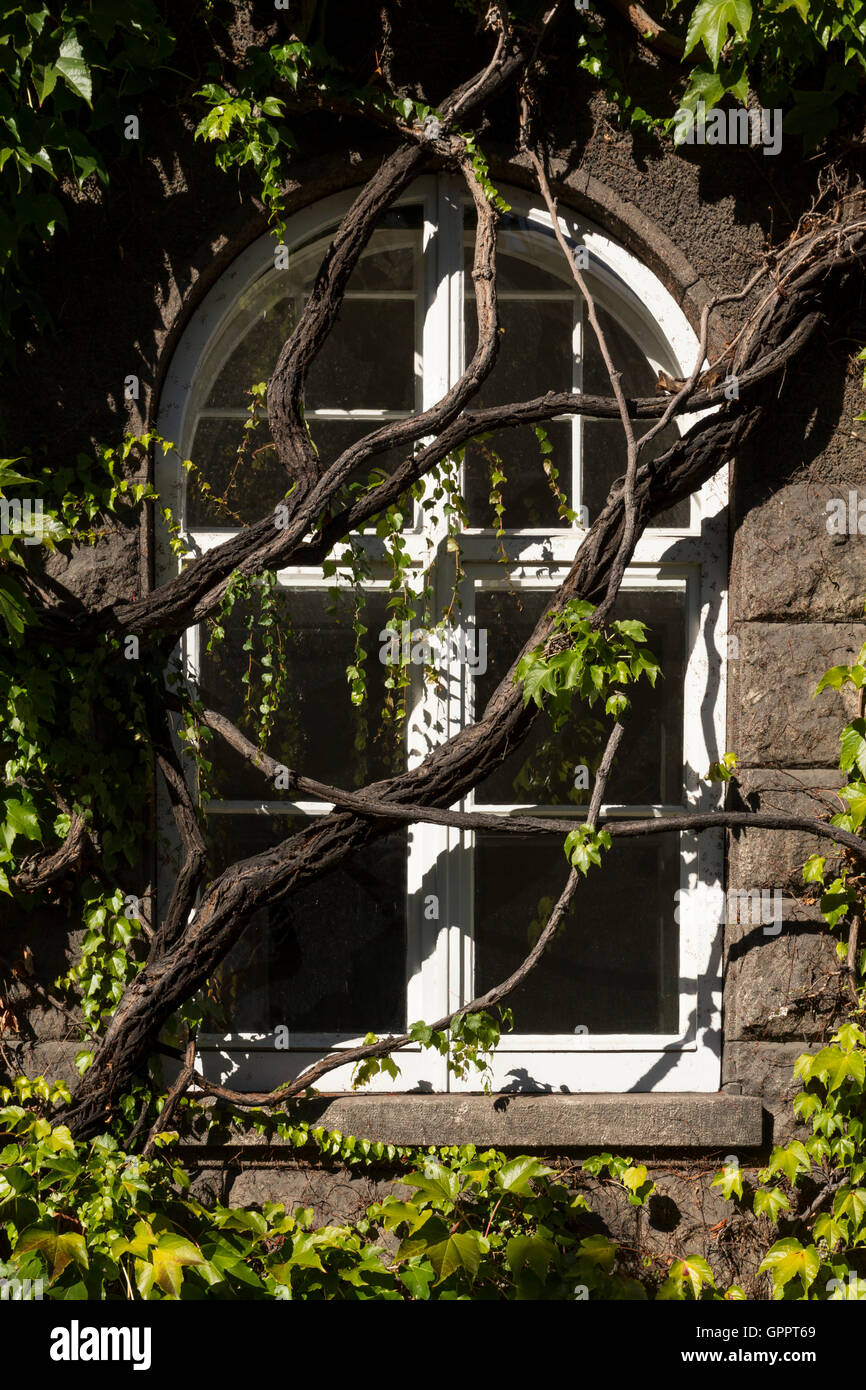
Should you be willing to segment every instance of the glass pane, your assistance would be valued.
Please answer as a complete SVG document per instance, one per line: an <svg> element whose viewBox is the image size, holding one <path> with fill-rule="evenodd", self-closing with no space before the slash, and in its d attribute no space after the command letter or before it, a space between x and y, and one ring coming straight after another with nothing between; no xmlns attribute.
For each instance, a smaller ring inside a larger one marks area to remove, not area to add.
<svg viewBox="0 0 866 1390"><path fill-rule="evenodd" d="M406 831L378 839L345 860L338 868L300 887L281 902L256 915L219 970L219 993L229 1031L266 1032L282 1024L292 1031L356 1034L405 1030L406 949L405 906L406 885ZM213 862L217 872L236 860L263 852L313 823L300 817L211 816L208 826Z"/></svg>
<svg viewBox="0 0 866 1390"><path fill-rule="evenodd" d="M494 406L530 399L550 391L571 391L573 383L573 300L511 300L504 298L499 303L501 342L495 367L473 400L472 405ZM465 305L465 342L467 363L471 358L477 343L477 320L474 299L468 298Z"/></svg>
<svg viewBox="0 0 866 1390"><path fill-rule="evenodd" d="M419 268L423 219L420 204L388 211L379 220L376 231L354 271L349 284L350 291L395 290L415 290Z"/></svg>
<svg viewBox="0 0 866 1390"><path fill-rule="evenodd" d="M345 450L365 437L383 427L386 422L373 419L359 420L308 418L310 432L321 459L328 464L333 463ZM351 474L349 484L365 482L374 474L391 474L401 462L413 455L414 444L408 444L403 447L376 454Z"/></svg>
<svg viewBox="0 0 866 1390"><path fill-rule="evenodd" d="M680 879L679 836L669 832L641 841L618 841L582 882L557 935L529 978L506 1000L514 1012L515 1032L544 1034L605 1033L670 1033L678 1030L678 929L674 915ZM475 835L475 994L483 993L515 970L535 943L566 881L568 868L559 838L486 832Z"/></svg>
<svg viewBox="0 0 866 1390"><path fill-rule="evenodd" d="M619 420L585 420L583 427L583 487L582 504L587 507L590 525L603 508L612 484L625 475L627 463L625 440ZM613 317L599 307L598 318L615 366L622 372L622 387L628 396L643 397L655 395L656 375L640 348ZM587 395L612 396L609 377L591 325L586 321L584 329L583 390ZM653 520L653 526L686 526L690 518L690 500L684 499ZM680 437L676 424L670 423L650 444L641 461L659 457ZM650 428L653 422L635 422L635 433L638 438Z"/></svg>
<svg viewBox="0 0 866 1390"><path fill-rule="evenodd" d="M345 669L354 663L353 600L343 592L333 615L335 599L326 591L295 588L277 591L279 666L287 681L267 742L267 751L290 769L331 785L352 789L399 772L402 766L402 739L393 725L381 719L388 668L379 661L379 634L388 618L387 592L366 591L360 620L367 630L362 639L366 656L367 698L363 707L352 705ZM262 648L261 634L256 632L253 652L243 650L248 634L244 606L239 602L225 623L225 638L208 654L202 651L201 690L204 701L225 713L256 744ZM219 740L207 746L213 762L213 796L222 799L291 799L291 792L271 789L264 776ZM245 711L246 675L252 672L257 685L251 714ZM210 627L204 626L202 647Z"/></svg>
<svg viewBox="0 0 866 1390"><path fill-rule="evenodd" d="M359 408L412 411L415 404L414 352L415 346L415 298L368 298L360 299L346 298L337 322L311 366L307 380L305 402L308 409L338 408L343 409Z"/></svg>
<svg viewBox="0 0 866 1390"><path fill-rule="evenodd" d="M290 287L273 302L265 301L257 311L254 321L234 348L215 380L206 401L207 408L245 408L249 401L248 393L253 385L270 378L284 344L294 331L303 301L298 287ZM269 277L272 294L278 292L278 286L274 282L275 277L292 273L272 271Z"/></svg>
<svg viewBox="0 0 866 1390"><path fill-rule="evenodd" d="M491 498L491 468L497 466L497 455L507 480L500 488L505 509L501 524L507 529L561 527L570 524L559 515L559 504L546 473L538 439L532 427L495 432L485 443L467 445L464 467L466 506L472 526L496 528L497 523ZM554 481L562 494L565 505L570 506L572 490L572 432L570 423L550 422L544 427L554 452L547 459L558 474Z"/></svg>
<svg viewBox="0 0 866 1390"><path fill-rule="evenodd" d="M652 690L645 678L629 689L632 704L620 753L609 778L605 801L624 804L678 804L682 798L682 760L683 688L685 665L685 615L683 594L669 591L621 591L613 610L612 618L638 618L649 625L647 644L662 666L663 677ZM599 703L590 710L575 700L571 719L555 734L545 712L540 713L520 748L475 789L476 803L560 805L589 805L592 783L612 725ZM478 716L527 639L552 596L550 591L524 590L512 594L505 591L478 591L476 599L476 627L487 630L487 671L477 678L475 689L476 711Z"/></svg>
<svg viewBox="0 0 866 1390"><path fill-rule="evenodd" d="M520 215L506 213L500 220L498 226L496 260L498 290L503 291L573 294L573 280L552 231L541 228ZM464 268L468 276L473 268L476 219L474 206L466 209L464 241Z"/></svg>
<svg viewBox="0 0 866 1390"><path fill-rule="evenodd" d="M230 479L231 487L227 500L240 522L252 523L284 497L287 485L272 445L238 470L236 463L237 448L245 437L243 413L249 405L251 386L270 379L283 346L294 330L331 235L327 234L291 253L288 269L266 271L242 296L229 323L209 353L202 375L212 380L204 402L210 417L199 419L189 454L216 495L221 497ZM414 411L415 403L416 286L420 275L421 212L414 207L385 214L352 276L340 316L309 371L305 404L308 409ZM188 488L186 524L197 527L239 524L200 495L193 480ZM253 441L256 452L271 443L265 411ZM376 425L360 425L352 440Z"/></svg>
<svg viewBox="0 0 866 1390"><path fill-rule="evenodd" d="M473 407L495 406L543 395L548 391L571 391L573 382L573 301L500 300L500 322L504 331L497 361L492 373L473 400ZM504 488L506 527L513 528L563 525L542 466L542 458L533 428L499 432L486 446L500 453L508 481ZM470 526L487 527L492 525L489 503L489 462L480 446L468 446L466 458L466 498ZM554 446L559 485L571 506L572 445L570 425L545 425ZM470 359L477 342L477 322L474 301L466 301L466 361Z"/></svg>
<svg viewBox="0 0 866 1390"><path fill-rule="evenodd" d="M201 491L194 473L187 478L186 522L189 527L230 527L254 523L273 509L286 496L290 483L277 458L266 418L263 413L255 430L246 430L241 418L199 418L189 456L215 495L213 499ZM215 499L220 499L225 505L221 507Z"/></svg>

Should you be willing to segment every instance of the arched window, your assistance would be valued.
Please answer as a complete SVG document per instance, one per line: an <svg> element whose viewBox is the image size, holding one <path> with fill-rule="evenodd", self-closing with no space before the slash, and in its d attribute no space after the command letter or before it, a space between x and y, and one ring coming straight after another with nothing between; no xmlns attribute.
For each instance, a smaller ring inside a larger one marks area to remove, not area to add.
<svg viewBox="0 0 866 1390"><path fill-rule="evenodd" d="M291 566L279 574L274 597L283 693L273 714L267 750L282 763L332 786L358 787L411 765L473 718L514 659L626 463L619 423L571 417L551 421L541 438L527 425L469 445L456 467L465 513L446 510L434 478L404 517L401 544L438 613L451 602L457 553L462 579L449 616L453 635L432 683L415 667L405 697L405 720L379 718L389 699L393 570L385 540L370 528L355 543L364 576L361 601L340 545L330 565ZM330 1049L436 1019L505 977L525 955L568 871L561 840L417 825L384 838L258 918L220 972L227 1033L202 1040L202 1065L241 1088L275 1086ZM515 1022L492 1063L495 1090L715 1090L719 1085L721 840L673 832L617 843L602 867L582 884L564 929L539 968L511 1000ZM169 456L159 464L158 488L175 509L187 549L199 554L275 507L286 490L262 413L256 429L247 430L253 384L268 380L350 196L345 194L295 215L282 253L265 237L245 251L209 293L180 340L163 391L159 430L201 471L210 495ZM462 185L444 177L419 180L382 220L350 281L339 321L309 373L304 415L319 454L329 459L379 424L428 408L457 380L475 342L471 263L475 213ZM606 816L659 817L718 804L702 776L724 750L725 481L718 477L643 534L614 613L643 619L665 676L655 690L636 688L625 755L610 780ZM472 406L521 400L556 389L609 396L608 375L546 214L530 197L514 192L498 235L498 286L503 334L499 361ZM698 342L673 298L636 258L584 220L562 213L567 235L588 252L587 276L627 395L652 395L658 372L688 374ZM522 747L478 786L465 808L562 816L563 833L585 813L603 732L589 711L578 712L556 739L542 716ZM268 847L331 806L291 800L230 752L208 745L214 765L207 815L216 868ZM207 699L244 727L245 678L255 660L237 605L214 644L206 624L187 633L182 660ZM457 1082L437 1055L411 1050L400 1054L401 1080L373 1083L383 1089L478 1090L478 1078ZM352 704L346 672L356 664L356 638L365 654L366 701ZM163 579L176 570L177 557L163 543L159 560ZM348 1089L348 1067L328 1076L327 1089ZM653 445L660 452L677 435L674 423ZM371 461L386 471L404 455Z"/></svg>

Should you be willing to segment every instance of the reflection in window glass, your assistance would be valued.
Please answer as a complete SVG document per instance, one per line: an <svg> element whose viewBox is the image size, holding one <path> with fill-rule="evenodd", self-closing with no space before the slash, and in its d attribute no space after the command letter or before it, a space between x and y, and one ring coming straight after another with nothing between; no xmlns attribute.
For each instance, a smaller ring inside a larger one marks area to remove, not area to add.
<svg viewBox="0 0 866 1390"><path fill-rule="evenodd" d="M625 476L627 464L625 437L619 420L587 420L583 424L583 477L582 500L588 511L589 524L594 521L604 506L612 484ZM641 349L614 318L602 309L597 308L598 318L615 366L622 374L622 387L627 397L650 397L655 395L656 375ZM611 394L610 380L592 327L587 321L584 334L583 390L588 395L607 396ZM672 422L654 438L640 457L641 462L659 457L681 437L676 425ZM652 520L655 527L688 526L690 514L690 499L684 499ZM653 422L634 422L634 433L638 438L650 428Z"/></svg>
<svg viewBox="0 0 866 1390"><path fill-rule="evenodd" d="M661 665L662 675L654 690L645 678L627 689L633 705L627 717L629 738L624 742L625 755L614 764L605 799L610 804L678 804L682 796L682 742L685 647L684 594L674 591L624 591L617 598L611 619L638 618L648 625L647 644ZM560 805L588 805L593 781L611 727L600 703L590 709L575 700L571 719L554 735L550 721L542 711L520 748L475 790L476 803ZM504 591L478 591L476 603L476 627L487 630L487 672L476 680L476 711L480 711L528 638L551 597L548 591L522 590L515 594ZM587 767L589 786L583 789L577 768Z"/></svg>
<svg viewBox="0 0 866 1390"><path fill-rule="evenodd" d="M678 835L660 834L644 841L619 841L581 883L557 935L534 972L509 998L516 1033L549 1034L649 1032L670 1034L678 1029L678 930L674 914L680 879ZM558 837L522 836L497 832L476 834L475 871L475 993L483 993L515 970L533 947L568 876L568 867Z"/></svg>
<svg viewBox="0 0 866 1390"><path fill-rule="evenodd" d="M394 725L381 722L388 668L379 661L379 634L388 619L387 594L367 590L361 612L368 684L368 698L362 708L351 704L345 669L354 661L353 601L347 593L336 599L327 591L297 588L277 592L279 661L287 682L268 741L269 753L292 770L331 785L353 788L396 773L402 765L402 748ZM253 673L262 653L258 634L252 651L244 650L248 640L247 619L239 602L225 623L225 638L201 657L201 697L226 713L255 743L258 712L245 713L246 674ZM269 789L264 776L221 741L212 748L214 795L225 799L279 797L280 793Z"/></svg>
<svg viewBox="0 0 866 1390"><path fill-rule="evenodd" d="M265 272L242 298L231 321L208 357L211 378L189 453L216 498L224 499L229 511L214 504L195 487L189 487L185 522L192 528L251 523L282 500L291 483L278 461L268 430L265 410L251 440L244 426L252 385L270 380L282 348L294 330L321 260L321 238L291 254L288 268ZM412 207L386 214L354 271L337 322L309 369L304 403L314 440L323 460L331 463L345 445L376 428L377 421L349 422L350 438L328 437L330 421L315 417L314 412L344 416L346 411L376 411L391 419L414 413L418 389L415 371L420 275L420 209ZM374 460L374 467L393 468L394 459ZM246 446L240 464L237 455L243 442Z"/></svg>
<svg viewBox="0 0 866 1390"><path fill-rule="evenodd" d="M257 914L220 968L218 990L229 1032L266 1032L282 1024L292 1031L357 1035L372 1028L381 1033L405 1030L405 957L406 833L400 832L381 838L344 860L338 868L293 891L287 899ZM213 815L209 821L212 861L216 870L266 850L314 823L299 817L274 817Z"/></svg>

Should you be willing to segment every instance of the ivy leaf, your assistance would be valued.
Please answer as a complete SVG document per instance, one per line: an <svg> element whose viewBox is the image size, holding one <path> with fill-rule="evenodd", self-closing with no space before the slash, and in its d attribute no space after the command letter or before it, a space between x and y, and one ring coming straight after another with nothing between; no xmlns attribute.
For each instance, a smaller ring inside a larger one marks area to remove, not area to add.
<svg viewBox="0 0 866 1390"><path fill-rule="evenodd" d="M792 1185L800 1172L810 1173L812 1168L811 1160L805 1146L799 1141L793 1141L785 1147L775 1147L771 1154L768 1170L771 1173L782 1171Z"/></svg>
<svg viewBox="0 0 866 1390"><path fill-rule="evenodd" d="M15 831L33 840L42 841L42 836L38 816L34 807L26 804L16 799L11 799L5 802L6 819Z"/></svg>
<svg viewBox="0 0 866 1390"><path fill-rule="evenodd" d="M834 1215L838 1218L847 1217L853 1221L856 1227L860 1227L866 1217L866 1189L848 1187L841 1190L834 1199L833 1208Z"/></svg>
<svg viewBox="0 0 866 1390"><path fill-rule="evenodd" d="M556 1247L553 1242L543 1237L519 1235L513 1237L507 1242L505 1254L508 1265L516 1278L528 1265L540 1282L544 1282L548 1269L556 1254Z"/></svg>
<svg viewBox="0 0 866 1390"><path fill-rule="evenodd" d="M733 28L738 38L746 40L752 21L752 8L750 0L700 0L692 16L687 35L684 56L688 55L701 41L714 67L718 68L718 62L721 51L728 38L728 27Z"/></svg>
<svg viewBox="0 0 866 1390"><path fill-rule="evenodd" d="M840 769L845 772L850 772L855 765L862 777L866 780L866 719L858 718L845 726L840 737L841 746Z"/></svg>
<svg viewBox="0 0 866 1390"><path fill-rule="evenodd" d="M58 69L51 65L32 65L32 80L40 106L54 89L58 76Z"/></svg>
<svg viewBox="0 0 866 1390"><path fill-rule="evenodd" d="M457 1270L463 1270L468 1274L471 1281L476 1277L482 1256L489 1248L489 1242L475 1230L470 1232L450 1234L447 1239L428 1249L427 1254L438 1276L437 1283L441 1283Z"/></svg>
<svg viewBox="0 0 866 1390"><path fill-rule="evenodd" d="M729 1201L733 1195L740 1199L743 1195L743 1184L742 1173L738 1165L728 1165L713 1180L711 1186L721 1187L724 1199Z"/></svg>
<svg viewBox="0 0 866 1390"><path fill-rule="evenodd" d="M521 1156L505 1164L496 1174L496 1185L503 1190L522 1197L531 1197L533 1193L529 1184L531 1179L552 1175L554 1170L541 1163L538 1159L528 1156Z"/></svg>
<svg viewBox="0 0 866 1390"><path fill-rule="evenodd" d="M831 1250L836 1249L841 1242L847 1238L847 1225L828 1213L824 1213L818 1216L813 1229L813 1233L816 1239L825 1241Z"/></svg>
<svg viewBox="0 0 866 1390"><path fill-rule="evenodd" d="M825 865L827 859L816 854L809 857L804 863L803 868L802 875L804 882L818 882L823 883Z"/></svg>
<svg viewBox="0 0 866 1390"><path fill-rule="evenodd" d="M415 1172L403 1180L407 1185L424 1193L435 1202L453 1203L457 1198L459 1190L459 1175L437 1162L425 1166L424 1172Z"/></svg>
<svg viewBox="0 0 866 1390"><path fill-rule="evenodd" d="M581 1240L578 1251L579 1255L609 1273L613 1267L616 1257L616 1244L606 1237L600 1234L593 1234Z"/></svg>
<svg viewBox="0 0 866 1390"><path fill-rule="evenodd" d="M682 1260L677 1260L672 1264L668 1278L659 1291L658 1298L665 1301L683 1299L686 1295L686 1288L690 1289L694 1298L698 1300L704 1283L715 1288L715 1282L710 1267L705 1259L697 1255L691 1254Z"/></svg>
<svg viewBox="0 0 866 1390"><path fill-rule="evenodd" d="M753 1208L756 1215L762 1215L775 1222L782 1211L790 1210L790 1202L785 1193L777 1187L766 1189L760 1189L754 1193Z"/></svg>
<svg viewBox="0 0 866 1390"><path fill-rule="evenodd" d="M408 1268L400 1273L399 1278L414 1299L428 1302L430 1294L430 1286L435 1277L435 1271L424 1264Z"/></svg>
<svg viewBox="0 0 866 1390"><path fill-rule="evenodd" d="M92 85L89 67L85 61L79 40L74 31L69 31L64 37L56 64L56 68L71 91L83 99L88 105L92 105Z"/></svg>
<svg viewBox="0 0 866 1390"><path fill-rule="evenodd" d="M34 1226L23 1232L15 1247L12 1257L13 1262L17 1263L23 1255L35 1250L43 1256L49 1268L49 1283L53 1285L70 1262L74 1261L85 1269L89 1267L87 1252L83 1236L73 1232L60 1235L53 1229L40 1226Z"/></svg>
<svg viewBox="0 0 866 1390"><path fill-rule="evenodd" d="M813 698L827 688L841 689L844 684L850 679L851 673L849 666L839 665L828 669L822 677L815 690Z"/></svg>
<svg viewBox="0 0 866 1390"><path fill-rule="evenodd" d="M771 1247L758 1269L758 1273L771 1273L775 1289L782 1289L792 1280L797 1277L801 1278L804 1288L809 1288L817 1276L820 1268L821 1260L814 1246L803 1247L800 1241L793 1238L786 1238L776 1243Z"/></svg>
<svg viewBox="0 0 866 1390"><path fill-rule="evenodd" d="M204 1264L204 1259L197 1246L187 1239L175 1233L167 1232L161 1236L152 1258L154 1282L169 1296L176 1299L180 1296L184 1266Z"/></svg>
<svg viewBox="0 0 866 1390"><path fill-rule="evenodd" d="M776 0L776 3L767 6L777 13L781 13L792 8L796 9L804 23L807 23L809 18L809 0Z"/></svg>

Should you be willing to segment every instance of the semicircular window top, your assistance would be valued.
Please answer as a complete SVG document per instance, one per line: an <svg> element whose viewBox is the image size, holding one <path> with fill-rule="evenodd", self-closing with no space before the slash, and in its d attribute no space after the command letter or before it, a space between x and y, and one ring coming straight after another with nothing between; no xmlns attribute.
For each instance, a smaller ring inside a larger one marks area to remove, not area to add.
<svg viewBox="0 0 866 1390"><path fill-rule="evenodd" d="M475 719L513 663L626 465L620 423L566 414L544 425L497 430L468 444L402 508L403 576L420 599L413 616L397 593L392 548L375 526L354 535L352 565L342 543L326 565L294 563L187 633L179 655L193 688L282 764L325 784L354 789L412 767ZM578 705L557 734L542 715L522 745L481 781L459 808L562 818L562 839L416 825L377 839L257 916L213 984L221 1012L200 1038L200 1066L238 1089L275 1087L324 1054L446 1014L506 977L527 954L568 874L561 841L586 816L606 722ZM550 953L513 998L514 1026L493 1057L488 1080L496 1090L715 1090L719 1085L721 833L695 836L675 829L617 844L582 887ZM186 550L199 554L275 509L290 487L269 435L263 390L297 322L349 195L339 195L294 216L281 249L264 237L241 255L211 290L178 343L163 391L158 431L195 465L185 470L171 454L158 462L158 489L173 507ZM459 180L423 178L381 219L351 277L337 322L309 372L303 410L312 441L326 465L379 426L428 409L458 380L477 343L472 262L476 212ZM657 518L638 544L613 616L642 619L664 675L654 689L637 687L623 754L609 782L605 817L663 819L717 804L703 775L724 750L726 478L719 476ZM611 395L602 356L545 211L512 192L498 231L497 284L502 339L496 366L468 408L498 406L555 392ZM587 278L626 396L652 396L659 371L683 377L692 366L697 339L671 296L641 263L597 228L562 212L567 235L588 253ZM215 739L204 795L213 872L311 830L332 804L292 797ZM377 1077L373 1090L478 1090L479 1076L456 1079L438 1054L412 1047L399 1055L400 1078ZM395 651L409 651L422 623L421 594L429 617L447 615L447 641L395 679ZM345 485L345 499L360 495L405 459L405 449L372 457ZM157 555L162 579L181 563L163 536ZM342 1066L322 1081L327 1091L349 1089L352 1071ZM653 457L671 447L682 426L673 421L652 444ZM159 882L164 905L175 873L169 851Z"/></svg>

